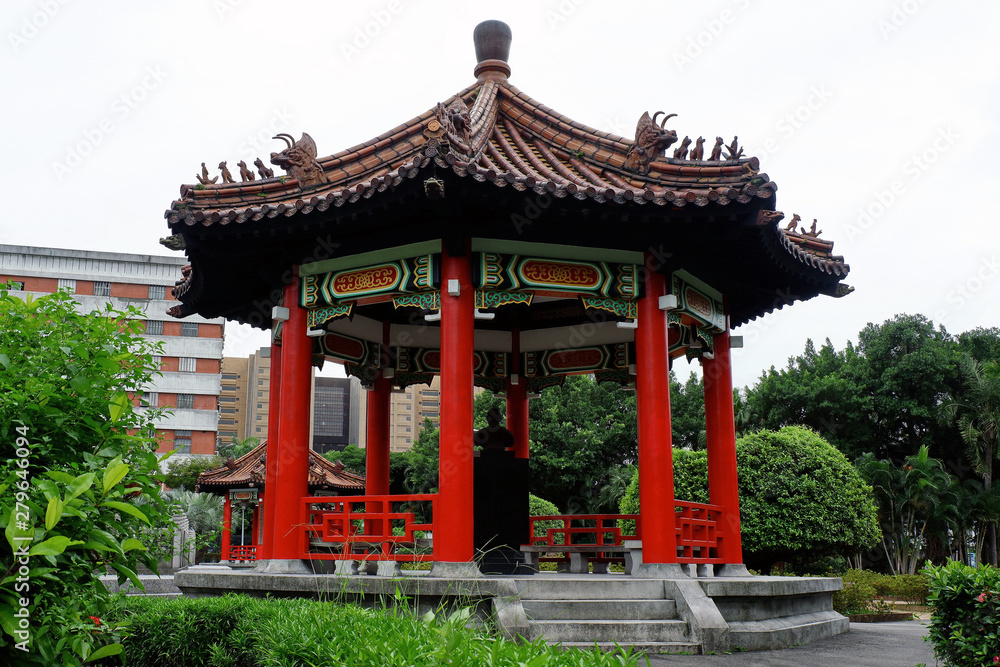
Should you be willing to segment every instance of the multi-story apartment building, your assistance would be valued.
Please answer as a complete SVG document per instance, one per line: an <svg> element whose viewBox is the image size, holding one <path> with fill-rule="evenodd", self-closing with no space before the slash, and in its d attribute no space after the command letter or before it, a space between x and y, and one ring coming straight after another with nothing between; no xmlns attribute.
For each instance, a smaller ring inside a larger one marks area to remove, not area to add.
<svg viewBox="0 0 1000 667"><path fill-rule="evenodd" d="M229 444L235 439L243 440L248 436L246 431L250 406L247 401L247 379L249 371L249 359L241 357L223 357L222 364L221 394L219 400L220 413L219 422L219 440L221 444Z"/></svg>
<svg viewBox="0 0 1000 667"><path fill-rule="evenodd" d="M391 397L390 418L390 451L407 451L415 441L425 419L430 419L435 427L439 427L440 409L440 379L436 375L430 385L419 384L409 386L405 390L394 392Z"/></svg>
<svg viewBox="0 0 1000 667"><path fill-rule="evenodd" d="M83 312L102 308L108 301L120 309L132 304L142 309L147 316L145 338L162 344L161 367L162 376L153 379L142 398L143 404L168 408L171 412L156 422L161 452L176 448L182 454L214 454L218 435L219 403L224 320L189 316L182 322L167 316L166 311L176 303L170 292L186 262L185 258L0 244L0 282L14 281L19 291L37 296L56 292L60 288L71 289Z"/></svg>

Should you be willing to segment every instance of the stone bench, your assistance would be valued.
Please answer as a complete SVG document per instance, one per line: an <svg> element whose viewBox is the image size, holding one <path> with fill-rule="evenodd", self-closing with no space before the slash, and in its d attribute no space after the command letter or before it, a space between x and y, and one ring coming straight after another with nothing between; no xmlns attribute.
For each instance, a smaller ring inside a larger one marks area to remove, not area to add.
<svg viewBox="0 0 1000 667"><path fill-rule="evenodd" d="M610 556L606 554L618 554L627 555L627 547L620 545L598 545L594 544L582 545L522 545L520 549L524 555L526 565L538 573L539 569L539 558L541 553L564 553L569 555L569 572L575 574L589 573L589 563L593 562L595 574L607 573L607 564L613 560L618 560L617 556Z"/></svg>

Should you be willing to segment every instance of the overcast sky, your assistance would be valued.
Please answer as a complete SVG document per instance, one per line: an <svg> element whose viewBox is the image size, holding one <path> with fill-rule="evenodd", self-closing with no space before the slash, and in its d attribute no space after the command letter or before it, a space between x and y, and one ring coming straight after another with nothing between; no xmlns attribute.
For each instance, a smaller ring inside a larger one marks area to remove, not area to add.
<svg viewBox="0 0 1000 667"><path fill-rule="evenodd" d="M168 2L3 0L0 53L4 158L0 163L0 243L169 255L157 240L168 233L163 216L182 183L193 183L201 163L248 161L284 147L269 137L279 132L312 134L323 156L360 143L424 111L475 81L472 30L481 19L502 19L512 27L511 82L539 101L581 122L631 138L643 111L678 113L669 123L681 135L738 138L778 186L778 209L818 225L850 264L854 293L843 299L817 297L740 328L747 345L734 354L736 386L751 384L772 364L782 368L809 338L841 348L869 322L880 323L898 313L922 313L953 332L1000 324L1000 234L993 197L1000 182L998 120L1000 113L1000 3L917 0L644 2L581 0L491 3L354 1L174 0ZM226 354L245 355L268 341L265 334L228 326Z"/></svg>

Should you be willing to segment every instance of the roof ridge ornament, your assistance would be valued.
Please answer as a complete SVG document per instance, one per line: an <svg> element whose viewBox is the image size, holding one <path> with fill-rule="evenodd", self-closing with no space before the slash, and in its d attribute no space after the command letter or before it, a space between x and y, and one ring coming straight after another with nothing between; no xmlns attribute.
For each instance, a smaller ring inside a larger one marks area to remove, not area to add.
<svg viewBox="0 0 1000 667"><path fill-rule="evenodd" d="M478 24L474 30L473 37L476 55L478 63L473 73L479 79L506 80L512 72L507 62L509 56L512 34L510 27L504 22L497 20L487 20Z"/></svg>
<svg viewBox="0 0 1000 667"><path fill-rule="evenodd" d="M635 140L627 152L624 168L637 173L644 174L650 172L650 163L656 158L664 155L667 148L677 141L678 137L674 130L668 130L664 127L667 120L678 114L666 114L658 126L656 122L657 117L666 112L658 111L651 118L647 110L640 118L637 124Z"/></svg>
<svg viewBox="0 0 1000 667"><path fill-rule="evenodd" d="M300 188L311 187L327 183L328 178L322 166L317 160L317 146L311 136L304 132L297 142L287 132L276 135L273 139L280 139L287 144L287 148L279 153L272 152L270 158L271 163L284 169L288 175L297 180Z"/></svg>

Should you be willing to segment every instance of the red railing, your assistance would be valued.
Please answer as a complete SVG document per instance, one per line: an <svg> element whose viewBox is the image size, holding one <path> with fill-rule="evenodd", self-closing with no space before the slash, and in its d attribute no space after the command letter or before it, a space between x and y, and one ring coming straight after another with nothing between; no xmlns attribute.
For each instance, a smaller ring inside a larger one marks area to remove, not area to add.
<svg viewBox="0 0 1000 667"><path fill-rule="evenodd" d="M636 531L638 535L639 514L621 515L595 515L559 515L535 516L530 518L529 532L531 536L531 544L535 546L594 545L622 546L624 539L639 539L634 535L623 534L617 521L630 519L636 521Z"/></svg>
<svg viewBox="0 0 1000 667"><path fill-rule="evenodd" d="M565 545L580 546L594 545L594 553L601 553L601 546L623 547L625 540L641 540L641 523L639 514L608 514L604 515L555 515L531 517L529 526L532 546L552 546L551 553L560 553L560 547ZM723 511L722 506L675 500L675 524L677 547L677 563L724 563L721 553L722 538L716 527ZM635 535L623 534L618 522L624 520L635 520ZM555 562L568 560L568 558L544 557L541 561ZM601 560L622 560L609 556L605 551Z"/></svg>
<svg viewBox="0 0 1000 667"><path fill-rule="evenodd" d="M257 558L256 549L257 551L257 545L231 545L230 550L229 561L255 561Z"/></svg>
<svg viewBox="0 0 1000 667"><path fill-rule="evenodd" d="M299 533L301 557L305 559L334 560L366 559L404 561L434 561L434 553L430 542L417 535L419 531L432 532L437 494L414 495L330 496L306 497L301 499L301 524ZM431 520L418 524L413 505L422 504L425 513L429 512Z"/></svg>
<svg viewBox="0 0 1000 667"><path fill-rule="evenodd" d="M724 563L721 552L721 538L717 526L723 511L721 506L680 501L675 501L676 511L676 526L678 563Z"/></svg>

